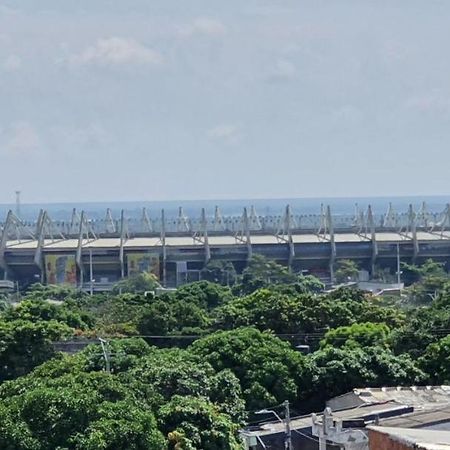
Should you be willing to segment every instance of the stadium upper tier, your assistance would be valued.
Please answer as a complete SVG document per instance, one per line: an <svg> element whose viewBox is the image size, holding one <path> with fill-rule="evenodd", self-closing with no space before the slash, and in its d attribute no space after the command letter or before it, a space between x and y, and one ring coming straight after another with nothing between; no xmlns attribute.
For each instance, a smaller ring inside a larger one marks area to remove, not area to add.
<svg viewBox="0 0 450 450"><path fill-rule="evenodd" d="M82 247L87 249L116 248L137 248L141 249L157 247L162 247L163 243L159 237L129 237L121 244L120 238L108 237L101 237L94 239L85 239L81 240ZM165 236L165 247L204 247L202 240L187 236ZM43 248L50 250L77 250L79 243L78 239L45 239L41 244ZM413 242L413 233L387 232L376 232L376 242L383 243ZM293 244L318 244L331 241L329 238L316 234L291 234ZM353 233L334 233L334 243L371 242L370 235ZM242 241L233 236L220 235L220 236L208 236L209 247L242 245ZM6 246L6 250L33 250L38 248L39 244L38 240L9 240ZM417 231L416 236L417 240L422 242L431 241L450 240L450 230L437 233L422 231ZM251 236L251 245L276 245L282 243L277 235L260 234Z"/></svg>
<svg viewBox="0 0 450 450"><path fill-rule="evenodd" d="M353 216L334 216L330 207L322 206L319 215L295 215L288 205L280 216L259 216L253 208L245 209L240 217L222 217L218 207L210 218L203 209L198 219L191 219L185 216L181 207L177 217L166 218L163 209L157 218L151 219L144 208L140 221L128 220L123 210L119 218L112 217L111 210L106 211L104 220L91 221L83 211L79 214L74 210L68 222L53 222L46 211L41 211L35 223L24 223L11 210L2 226L0 245L0 266L5 278L28 280L39 277L43 281L52 282L59 279L52 271L62 270L64 280L71 274L72 282L83 283L88 273L91 278L93 270L104 280L113 281L137 271L151 270L167 284L178 284L179 273L198 272L212 259L220 259L232 262L238 270L242 269L253 253L260 253L301 270L307 270L332 279L335 260L342 258L359 260L361 266L373 271L376 263L395 257L400 253L403 258L413 261L422 258L433 257L448 262L450 255L450 206L440 213L428 212L425 204L417 213L411 205L407 212L399 214L390 205L385 215L376 217L369 206L366 211L356 210ZM176 282L166 283L171 273L175 273Z"/></svg>

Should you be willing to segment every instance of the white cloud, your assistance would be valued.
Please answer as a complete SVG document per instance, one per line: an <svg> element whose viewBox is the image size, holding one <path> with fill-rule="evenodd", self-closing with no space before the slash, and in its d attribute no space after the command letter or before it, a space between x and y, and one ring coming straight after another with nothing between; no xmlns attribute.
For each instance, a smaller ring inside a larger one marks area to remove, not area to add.
<svg viewBox="0 0 450 450"><path fill-rule="evenodd" d="M207 131L207 135L210 139L223 142L230 143L235 143L239 139L240 133L240 129L237 125L231 124L220 124Z"/></svg>
<svg viewBox="0 0 450 450"><path fill-rule="evenodd" d="M2 65L2 66L5 71L12 72L17 70L21 68L22 62L21 58L16 55L11 55L7 58L6 58Z"/></svg>
<svg viewBox="0 0 450 450"><path fill-rule="evenodd" d="M160 65L162 62L162 56L154 50L147 47L135 40L130 38L112 37L99 39L94 45L87 48L79 54L69 58L69 62L74 65L87 65L92 64L104 66L112 66L136 64L141 64Z"/></svg>
<svg viewBox="0 0 450 450"><path fill-rule="evenodd" d="M34 152L40 148L41 141L37 132L33 126L27 122L18 122L13 124L0 135L1 140L0 144L5 153L12 155L29 154Z"/></svg>
<svg viewBox="0 0 450 450"><path fill-rule="evenodd" d="M180 35L183 37L190 37L195 35L218 36L226 35L227 29L223 23L215 19L206 17L199 17L190 24L183 26L180 30Z"/></svg>

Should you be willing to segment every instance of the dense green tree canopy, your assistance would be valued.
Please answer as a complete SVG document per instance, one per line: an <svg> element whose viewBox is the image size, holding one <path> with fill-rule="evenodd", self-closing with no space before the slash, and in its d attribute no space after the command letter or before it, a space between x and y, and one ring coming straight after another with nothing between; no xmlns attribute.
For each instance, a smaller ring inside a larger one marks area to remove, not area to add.
<svg viewBox="0 0 450 450"><path fill-rule="evenodd" d="M240 281L233 289L234 292L240 294L248 294L258 289L266 287L275 284L293 284L297 282L299 277L295 274L290 272L288 268L271 260L268 259L261 255L255 254L250 260L247 268L243 271L242 276Z"/></svg>
<svg viewBox="0 0 450 450"><path fill-rule="evenodd" d="M51 342L73 335L73 330L64 324L53 320L46 322L40 322L36 323L23 320L13 320L11 321L0 321L0 381L12 379L25 374L38 365L44 362L56 354Z"/></svg>
<svg viewBox="0 0 450 450"><path fill-rule="evenodd" d="M210 282L215 283L222 285L231 286L235 284L237 279L237 274L235 269L232 263L230 262L219 260L210 260L201 273L202 279Z"/></svg>
<svg viewBox="0 0 450 450"><path fill-rule="evenodd" d="M359 270L357 264L351 260L344 259L340 260L336 263L335 278L337 283L346 283L352 281L356 281L358 276Z"/></svg>
<svg viewBox="0 0 450 450"><path fill-rule="evenodd" d="M304 357L290 347L288 343L282 341L269 333L263 333L253 328L242 328L236 330L216 333L198 340L188 349L194 354L200 356L217 370L230 369L240 381L248 409L254 409L261 408L265 405L279 403L287 399L295 402L298 397L298 381L303 369Z"/></svg>
<svg viewBox="0 0 450 450"><path fill-rule="evenodd" d="M229 279L231 267L211 263L204 273L217 283L205 280L186 285L171 293L143 294L157 287L155 278L146 275L124 279L114 292L90 296L69 287L33 285L19 302L17 294L8 298L0 309L0 448L10 450L113 450L120 449L148 450L241 449L237 432L251 416L251 412L289 400L295 410L306 413L323 408L325 400L357 387L450 383L450 281L442 265L431 261L419 266L403 266L404 276L410 278L412 284L401 299L385 300L370 296L357 289L342 288L325 293L321 282L313 277L294 273L282 265L256 255L233 285ZM77 347L79 337L94 343L72 356L55 352L54 341L72 339ZM295 349L297 344L308 344L311 353L305 356ZM105 353L99 344L99 336L107 340ZM352 266L341 264L346 277Z"/></svg>
<svg viewBox="0 0 450 450"><path fill-rule="evenodd" d="M429 345L426 350L423 356L420 360L420 364L422 368L428 375L428 381L433 384L441 385L442 384L450 384L450 334L436 342Z"/></svg>
<svg viewBox="0 0 450 450"><path fill-rule="evenodd" d="M377 347L336 348L329 346L308 356L310 360L307 366L312 372L310 376L305 378L312 380L303 395L306 403L313 409L320 407L329 398L350 391L356 387L372 387L410 385L416 385L424 382L426 376L414 363L408 355L397 356L388 350Z"/></svg>
<svg viewBox="0 0 450 450"><path fill-rule="evenodd" d="M377 323L386 323L392 326L399 326L403 321L403 315L392 308L379 306L375 303L369 301L357 291L347 290L341 290L342 297L337 297L336 293L329 295L320 295L278 292L278 290L260 289L249 295L235 298L223 307L218 309L215 314L218 328L231 329L243 326L253 326L263 331L269 329L277 333L310 333L353 324L358 321L369 321Z"/></svg>
<svg viewBox="0 0 450 450"><path fill-rule="evenodd" d="M383 323L374 324L374 323L367 322L365 323L355 323L350 326L345 326L330 330L325 334L324 338L320 343L322 348L329 346L337 348L344 347L361 347L384 346L387 342L390 331L389 327Z"/></svg>
<svg viewBox="0 0 450 450"><path fill-rule="evenodd" d="M153 291L158 288L161 287L155 275L147 272L143 272L138 274L132 275L116 283L113 288L113 293L143 293Z"/></svg>

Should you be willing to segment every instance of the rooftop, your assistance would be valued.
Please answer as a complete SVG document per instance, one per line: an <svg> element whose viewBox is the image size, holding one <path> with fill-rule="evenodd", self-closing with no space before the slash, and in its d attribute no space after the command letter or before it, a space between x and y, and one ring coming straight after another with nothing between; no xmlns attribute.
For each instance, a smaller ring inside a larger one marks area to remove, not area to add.
<svg viewBox="0 0 450 450"><path fill-rule="evenodd" d="M385 427L375 426L371 426L367 429L380 433L388 435L393 441L399 442L413 446L414 449L433 450L450 450L450 431L422 430L403 428Z"/></svg>
<svg viewBox="0 0 450 450"><path fill-rule="evenodd" d="M422 409L435 408L439 405L448 405L450 401L450 386L444 385L439 386L418 386L404 387L360 388L354 389L350 392L330 399L326 404L334 411L350 408L357 407L364 405L376 404L389 401L394 401L401 404L412 406Z"/></svg>

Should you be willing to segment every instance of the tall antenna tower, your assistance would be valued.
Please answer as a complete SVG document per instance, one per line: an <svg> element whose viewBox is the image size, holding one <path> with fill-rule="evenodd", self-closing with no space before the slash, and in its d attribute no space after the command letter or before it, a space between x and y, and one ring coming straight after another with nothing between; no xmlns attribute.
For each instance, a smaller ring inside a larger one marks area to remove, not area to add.
<svg viewBox="0 0 450 450"><path fill-rule="evenodd" d="M15 212L16 216L20 218L21 214L21 203L20 198L21 192L20 190L16 190L15 192L16 196L16 208Z"/></svg>

